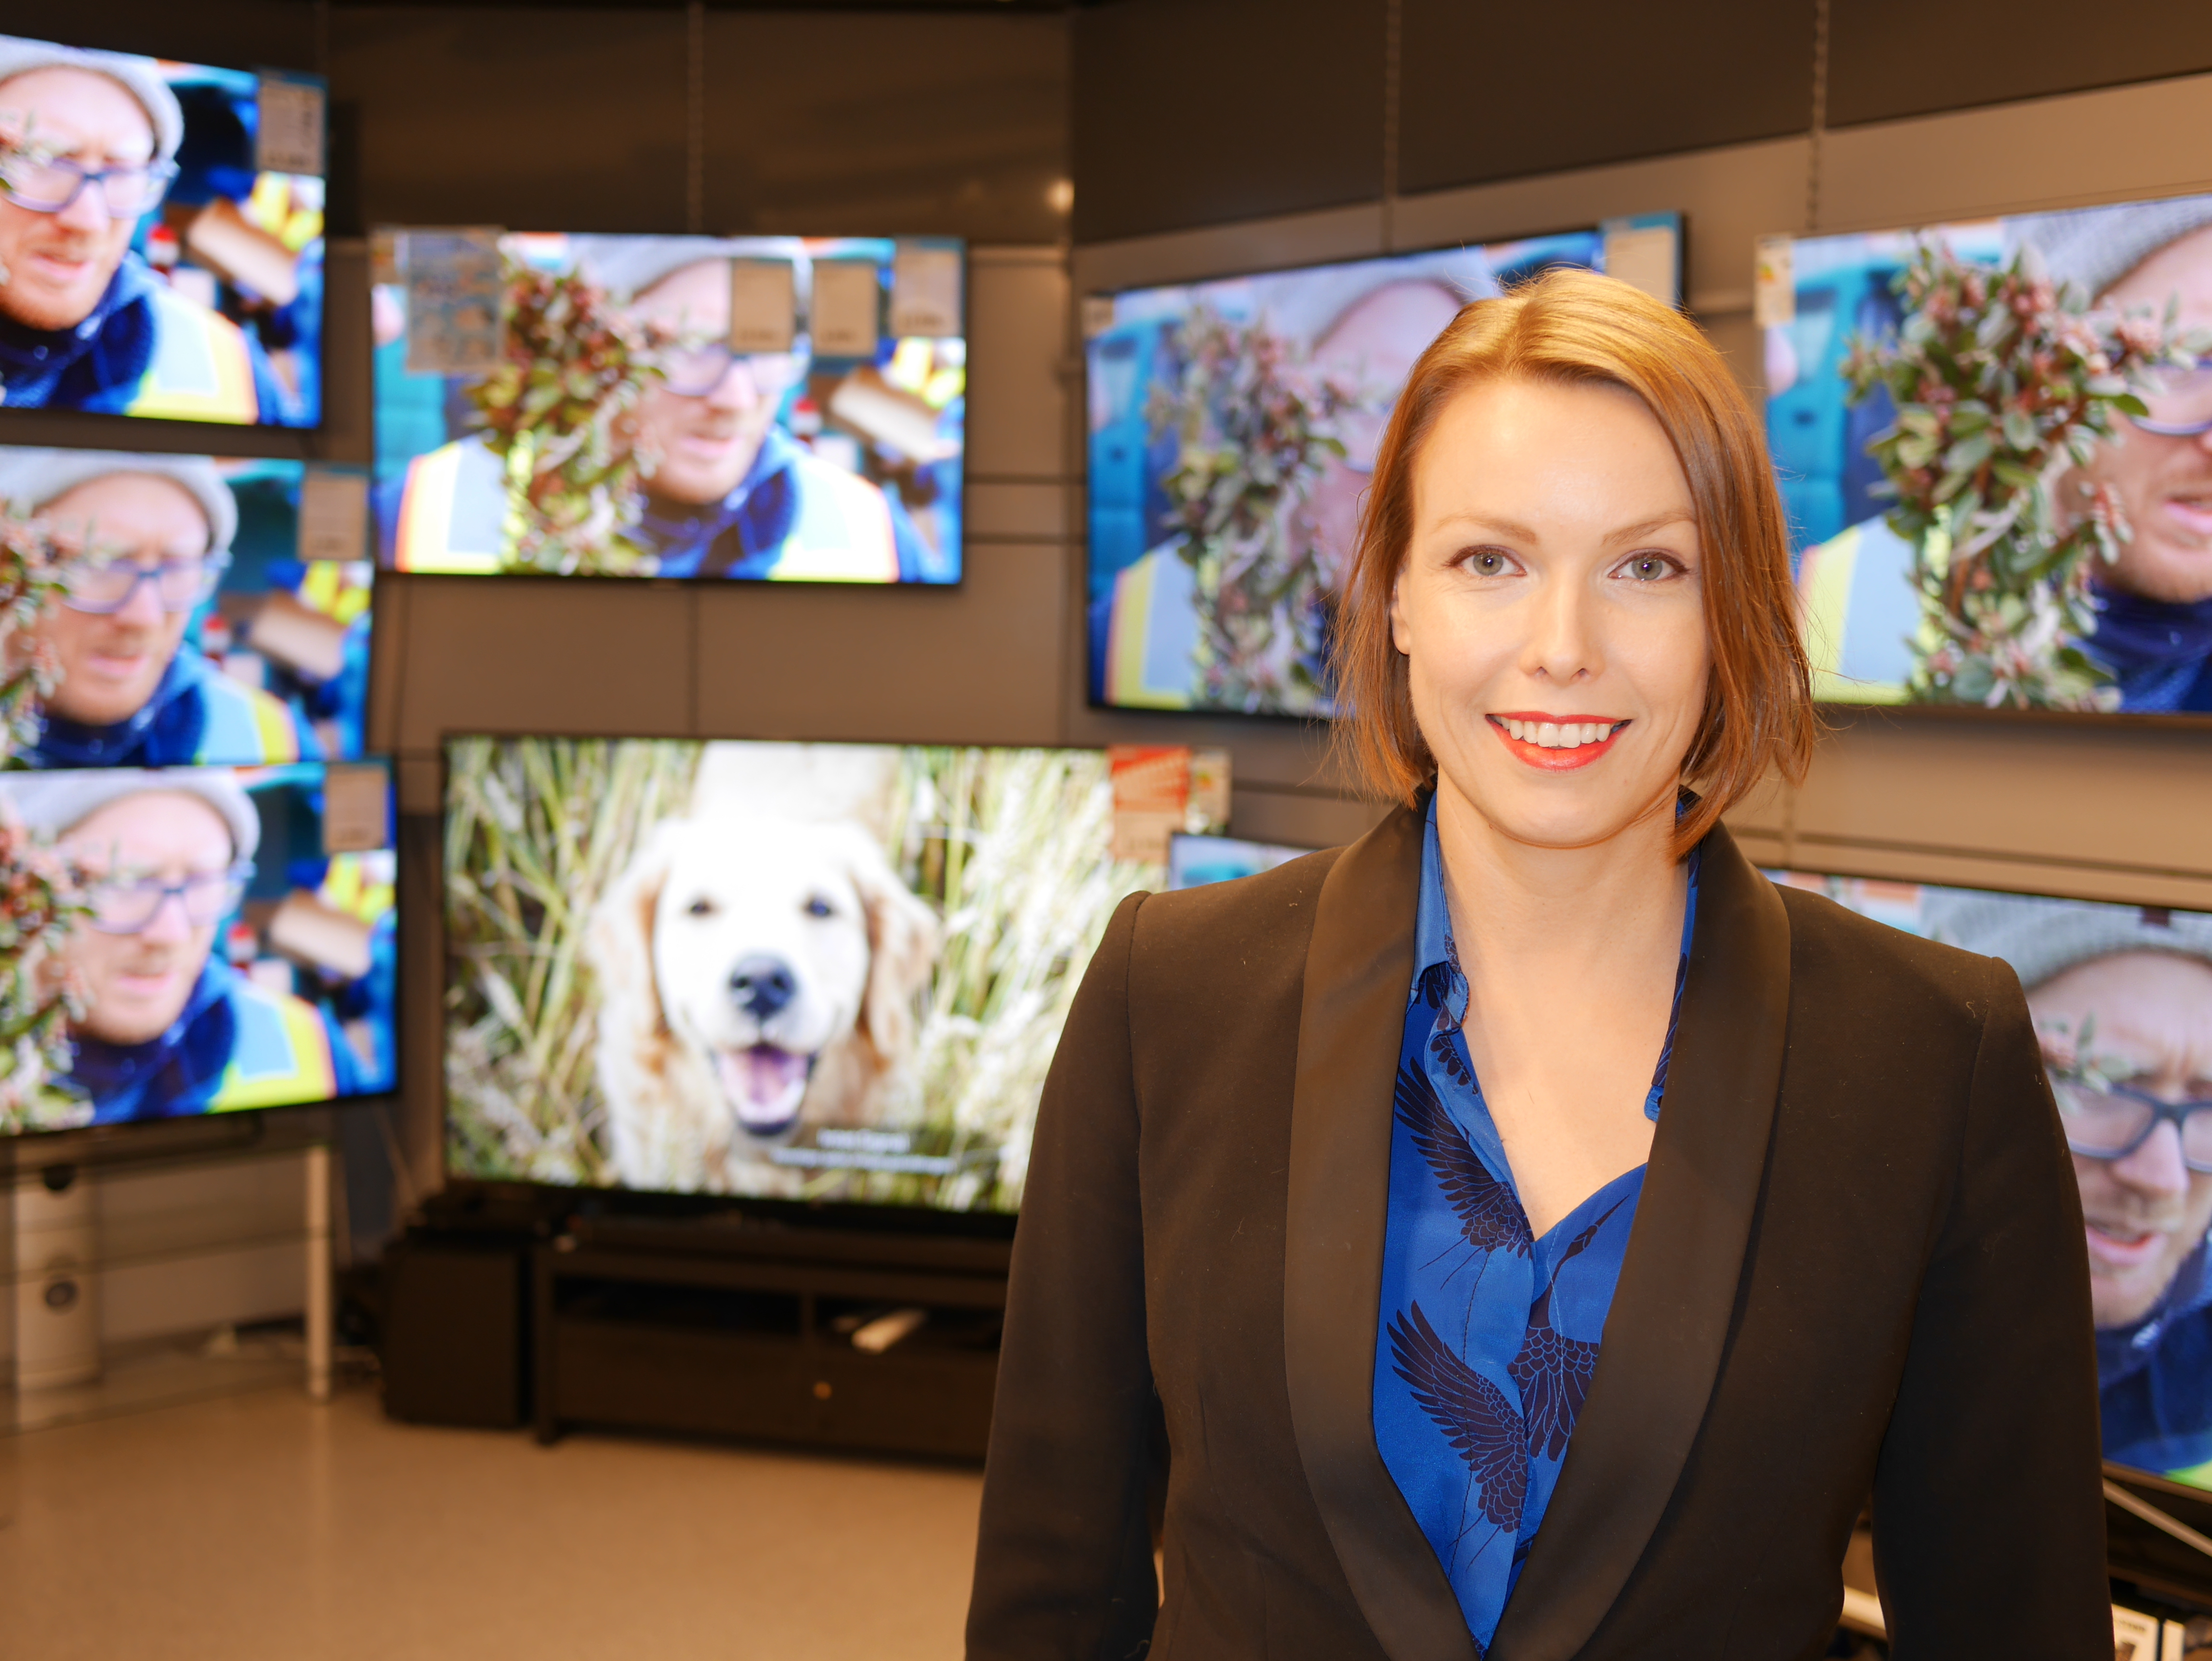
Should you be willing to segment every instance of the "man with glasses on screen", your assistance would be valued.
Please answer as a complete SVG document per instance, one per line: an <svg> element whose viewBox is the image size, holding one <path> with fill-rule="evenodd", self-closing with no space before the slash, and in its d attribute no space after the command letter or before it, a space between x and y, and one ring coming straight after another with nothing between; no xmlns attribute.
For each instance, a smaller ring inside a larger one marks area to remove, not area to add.
<svg viewBox="0 0 2212 1661"><path fill-rule="evenodd" d="M2026 989L2080 1183L2096 1333L2106 1456L2115 1462L2212 1485L2212 918L2198 914L1936 890L1927 901L1926 922L1935 938L2008 961Z"/></svg>
<svg viewBox="0 0 2212 1661"><path fill-rule="evenodd" d="M204 764L254 764L295 760L316 751L309 730L283 701L224 676L186 637L188 624L214 593L228 564L238 518L234 497L213 464L204 458L60 450L0 449L0 501L46 522L62 557L63 590L35 626L35 639L50 654L59 678L42 708L43 725L30 759L42 766L113 767Z"/></svg>
<svg viewBox="0 0 2212 1661"><path fill-rule="evenodd" d="M213 949L252 879L260 819L248 794L228 770L197 769L167 772L103 771L0 775L0 803L35 835L53 840L83 874L89 913L72 926L61 952L82 1001L83 1013L72 1021L70 1083L89 1099L95 1124L325 1100L359 1087L361 1064L322 1013L303 998L262 987L237 971Z"/></svg>
<svg viewBox="0 0 2212 1661"><path fill-rule="evenodd" d="M159 207L175 177L185 122L178 100L152 59L0 36L0 394L9 407L46 407L242 423L284 419L288 399L258 344L228 319L172 289L131 246L141 220Z"/></svg>
<svg viewBox="0 0 2212 1661"><path fill-rule="evenodd" d="M915 581L925 573L927 554L910 517L895 496L809 451L785 430L780 417L808 374L811 350L802 333L787 351L745 353L731 350L731 259L774 253L795 265L794 293L803 306L811 284L808 257L795 239L775 245L697 237L574 237L570 246L580 271L617 298L654 353L661 377L642 389L629 430L647 472L638 539L655 556L657 576L872 581ZM501 463L479 440L462 439L416 459L383 523L391 527L392 563L410 570L498 570L507 496Z"/></svg>

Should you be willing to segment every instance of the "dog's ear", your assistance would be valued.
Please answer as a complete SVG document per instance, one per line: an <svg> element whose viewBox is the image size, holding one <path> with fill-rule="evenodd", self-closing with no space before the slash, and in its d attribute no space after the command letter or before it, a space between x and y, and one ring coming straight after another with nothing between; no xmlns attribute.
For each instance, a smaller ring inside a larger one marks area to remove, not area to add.
<svg viewBox="0 0 2212 1661"><path fill-rule="evenodd" d="M853 879L866 910L872 956L860 1022L878 1055L887 1059L899 1054L910 1043L914 1033L915 995L928 984L939 940L939 925L933 911L901 882L873 839L856 833L848 855Z"/></svg>
<svg viewBox="0 0 2212 1661"><path fill-rule="evenodd" d="M666 823L654 829L596 906L586 934L586 949L599 976L602 1008L609 1011L619 1003L642 1002L643 1027L651 1031L665 1030L665 1018L659 1001L653 952L656 910L672 863L671 825Z"/></svg>

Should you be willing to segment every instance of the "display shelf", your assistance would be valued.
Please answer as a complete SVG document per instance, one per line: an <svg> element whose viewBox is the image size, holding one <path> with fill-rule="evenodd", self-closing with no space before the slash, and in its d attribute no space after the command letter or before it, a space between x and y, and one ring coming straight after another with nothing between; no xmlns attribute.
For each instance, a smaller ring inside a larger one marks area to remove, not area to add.
<svg viewBox="0 0 2212 1661"><path fill-rule="evenodd" d="M550 1443L572 1427L586 1425L686 1432L854 1449L977 1459L986 1449L1006 1294L1004 1242L934 1241L819 1231L658 1232L656 1250L639 1245L637 1232L619 1230L618 1247L564 1233L535 1250L534 1396L538 1438ZM878 1353L866 1348L872 1334L891 1335Z"/></svg>
<svg viewBox="0 0 2212 1661"><path fill-rule="evenodd" d="M306 1348L300 1322L262 1325L242 1333L225 1327L210 1333L111 1347L103 1353L100 1377L86 1383L24 1390L0 1383L0 1437L273 1388L298 1388Z"/></svg>

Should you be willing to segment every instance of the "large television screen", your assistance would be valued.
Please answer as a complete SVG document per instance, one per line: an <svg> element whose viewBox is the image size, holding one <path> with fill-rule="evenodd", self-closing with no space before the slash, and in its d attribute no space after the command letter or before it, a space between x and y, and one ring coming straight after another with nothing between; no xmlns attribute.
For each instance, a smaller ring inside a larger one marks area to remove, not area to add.
<svg viewBox="0 0 2212 1661"><path fill-rule="evenodd" d="M207 67L0 35L0 389L6 408L64 410L240 424L313 428L320 424L324 289L324 86L316 77Z"/></svg>
<svg viewBox="0 0 2212 1661"><path fill-rule="evenodd" d="M961 575L965 368L963 244L942 239L628 236L395 231L379 234L374 303L377 527L384 563L413 572L944 584Z"/></svg>
<svg viewBox="0 0 2212 1661"><path fill-rule="evenodd" d="M1352 555L1359 507L1386 421L1413 362L1463 304L1559 265L1610 271L1674 302L1679 284L1679 218L1662 215L1557 234L1120 293L1086 301L1089 687L1095 705L1311 716L1332 713L1331 642L1336 602Z"/></svg>
<svg viewBox="0 0 2212 1661"><path fill-rule="evenodd" d="M28 839L32 852L11 849L10 968L25 977L8 992L11 1015L46 1015L48 1054L31 1070L21 1048L0 1108L0 1134L21 1134L295 1105L390 1092L396 1086L395 910L388 770L380 763L299 763L270 767L0 772L0 839ZM43 903L53 885L65 904Z"/></svg>
<svg viewBox="0 0 2212 1661"><path fill-rule="evenodd" d="M53 551L61 580L27 630L31 644L45 656L52 684L36 707L37 733L27 756L33 766L256 765L363 754L374 565L365 558L319 559L302 532L302 496L310 485L300 462L0 447L0 509L32 526Z"/></svg>
<svg viewBox="0 0 2212 1661"><path fill-rule="evenodd" d="M1038 1096L1074 992L1113 910L1127 892L1161 886L1162 867L1115 856L1115 786L1105 751L534 738L452 739L446 756L446 1107L448 1171L455 1177L994 1213L1018 1208Z"/></svg>
<svg viewBox="0 0 2212 1661"><path fill-rule="evenodd" d="M2177 714L2212 712L2212 194L1762 245L1768 435L1790 518L1818 696L1832 701Z"/></svg>
<svg viewBox="0 0 2212 1661"><path fill-rule="evenodd" d="M2024 986L2072 1154L2085 1217L2106 1458L2177 1481L2212 1488L2212 914L1785 871L1775 880L1824 893L1865 916L2010 964Z"/></svg>

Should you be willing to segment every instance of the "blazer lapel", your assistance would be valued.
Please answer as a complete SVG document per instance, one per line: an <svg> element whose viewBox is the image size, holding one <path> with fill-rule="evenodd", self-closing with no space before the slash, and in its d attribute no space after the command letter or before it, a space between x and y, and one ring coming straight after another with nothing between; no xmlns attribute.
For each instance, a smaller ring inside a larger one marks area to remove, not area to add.
<svg viewBox="0 0 2212 1661"><path fill-rule="evenodd" d="M1489 1651L1493 1661L1566 1661L1589 1640L1640 1558L1679 1480L1713 1390L1740 1282L1766 1159L1784 1054L1790 935L1781 898L1718 827L1704 842L1698 911L1677 1037L1646 1177L1592 1382L1551 1502Z"/></svg>
<svg viewBox="0 0 2212 1661"><path fill-rule="evenodd" d="M1292 1112L1285 1271L1285 1373L1294 1429L1306 1479L1363 1615L1393 1661L1474 1661L1477 1652L1448 1579L1382 1462L1374 1440L1371 1394L1389 1187L1393 1082L1411 981L1423 837L1422 818L1401 808L1338 858L1321 889L1305 969Z"/></svg>

